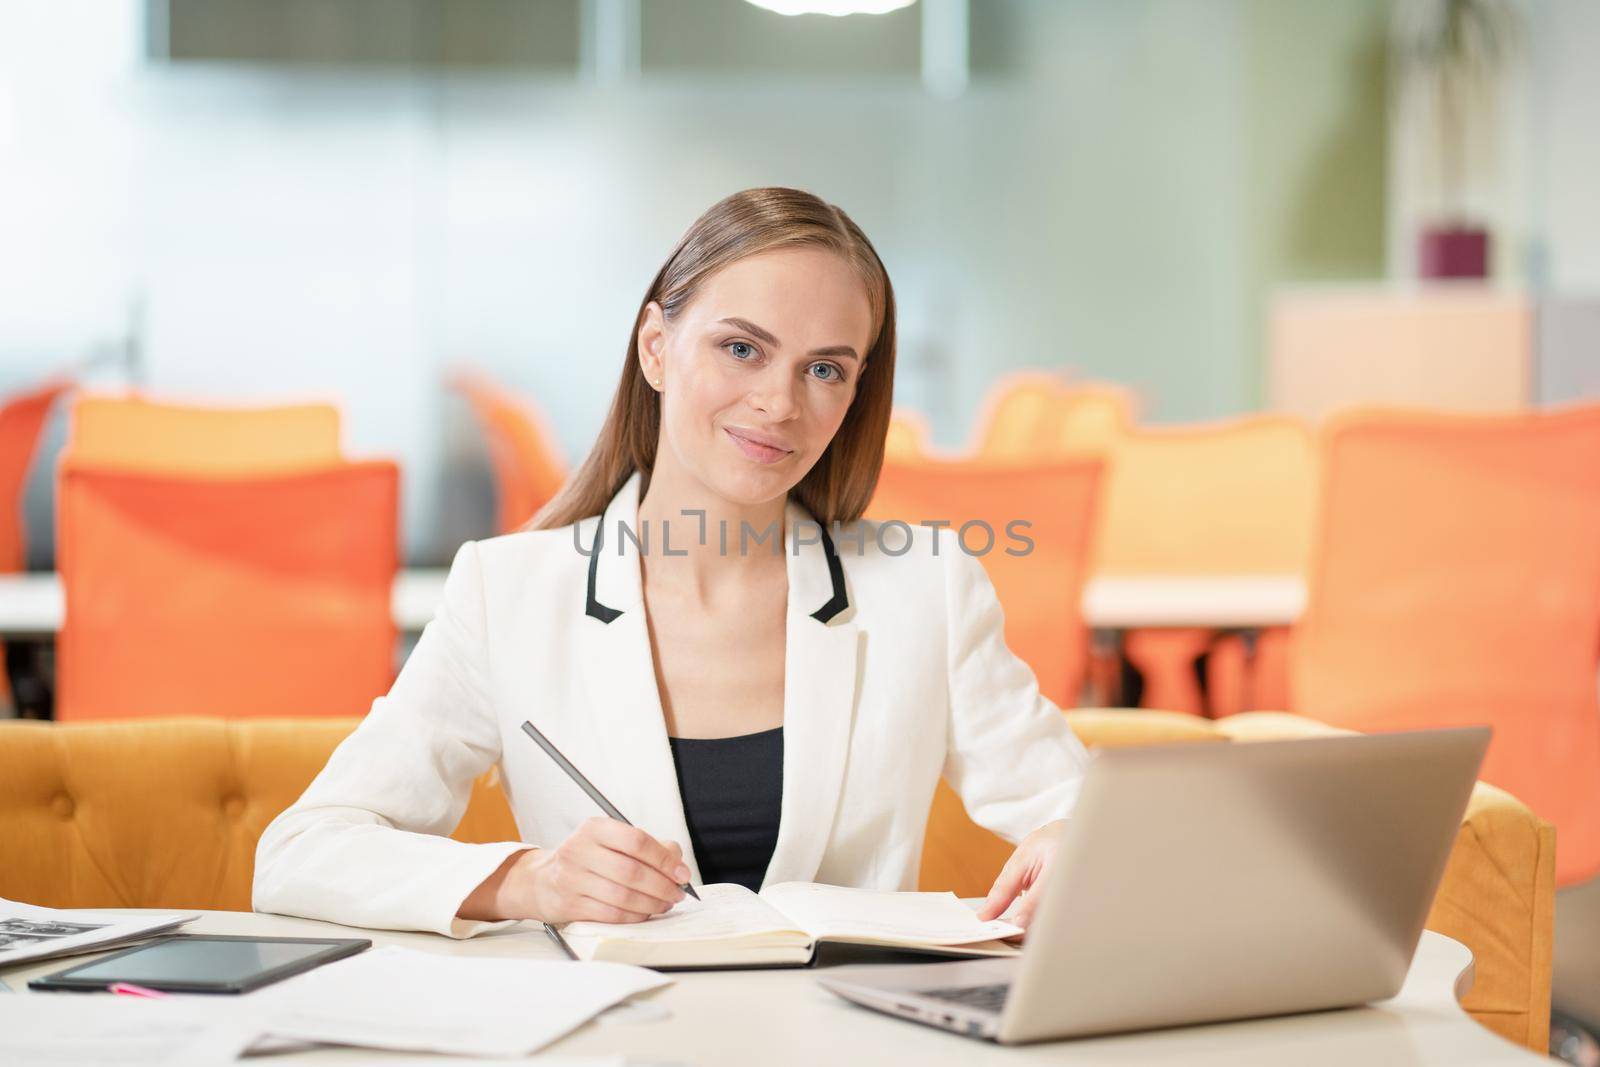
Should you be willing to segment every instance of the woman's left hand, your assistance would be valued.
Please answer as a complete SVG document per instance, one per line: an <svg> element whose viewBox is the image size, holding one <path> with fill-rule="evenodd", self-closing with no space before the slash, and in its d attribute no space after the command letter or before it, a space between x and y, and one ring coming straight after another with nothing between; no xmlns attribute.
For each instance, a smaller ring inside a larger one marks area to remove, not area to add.
<svg viewBox="0 0 1600 1067"><path fill-rule="evenodd" d="M1047 824L1031 833L1021 842L1003 867L987 897L977 912L977 918L985 921L999 917L1019 894L1023 894L1017 913L1009 921L1025 929L1031 921L1039 895L1028 891L1041 884L1054 856L1066 820L1058 820Z"/></svg>

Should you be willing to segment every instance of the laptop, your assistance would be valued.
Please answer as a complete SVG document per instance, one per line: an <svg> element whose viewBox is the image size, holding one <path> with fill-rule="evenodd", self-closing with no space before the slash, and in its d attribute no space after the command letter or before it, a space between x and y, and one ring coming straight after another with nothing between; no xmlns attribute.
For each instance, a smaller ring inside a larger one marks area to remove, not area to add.
<svg viewBox="0 0 1600 1067"><path fill-rule="evenodd" d="M1046 878L1019 957L906 965L848 964L816 979L824 988L859 1005L981 1039L1009 1044L1362 1005L1398 994L1409 968L1491 735L1487 726L1248 743L1171 745L1095 750L1076 806Z"/></svg>

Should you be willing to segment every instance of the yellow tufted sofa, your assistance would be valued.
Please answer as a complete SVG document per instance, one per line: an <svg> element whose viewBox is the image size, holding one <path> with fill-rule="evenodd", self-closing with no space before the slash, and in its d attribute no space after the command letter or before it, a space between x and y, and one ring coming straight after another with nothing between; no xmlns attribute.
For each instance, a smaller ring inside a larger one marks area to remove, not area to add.
<svg viewBox="0 0 1600 1067"><path fill-rule="evenodd" d="M234 720L185 718L70 724L0 721L0 897L56 907L182 907L249 911L256 841L269 820L298 797L357 719ZM1547 1044L1554 889L1554 830L1510 795L1480 782L1471 801L1427 926L1469 945L1476 957L1474 984L1462 1003L1475 1019L1503 1036L1542 1052ZM1076 733L1090 746L1183 742L1226 743L1335 732L1331 727L1281 713L1251 713L1215 722L1163 711L1085 709L1067 714ZM1011 846L970 822L953 794L941 783L931 812L921 876L922 888L985 895ZM453 836L466 841L516 840L516 826L492 773L477 781L469 810Z"/></svg>

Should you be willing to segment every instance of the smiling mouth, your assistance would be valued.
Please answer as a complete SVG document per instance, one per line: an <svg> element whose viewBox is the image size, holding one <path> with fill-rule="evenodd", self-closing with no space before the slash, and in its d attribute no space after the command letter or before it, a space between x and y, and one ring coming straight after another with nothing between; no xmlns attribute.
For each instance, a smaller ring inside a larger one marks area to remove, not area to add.
<svg viewBox="0 0 1600 1067"><path fill-rule="evenodd" d="M778 448L762 444L741 435L730 429L723 428L735 444L748 458L761 463L773 463L792 455L792 450Z"/></svg>

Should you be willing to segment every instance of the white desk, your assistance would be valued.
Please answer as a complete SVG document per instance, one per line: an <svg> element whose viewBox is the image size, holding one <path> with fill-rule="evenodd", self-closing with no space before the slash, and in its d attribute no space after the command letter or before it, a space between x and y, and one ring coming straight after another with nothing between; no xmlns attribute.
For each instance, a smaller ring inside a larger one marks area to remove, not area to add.
<svg viewBox="0 0 1600 1067"><path fill-rule="evenodd" d="M1302 612L1306 593L1302 579L1292 576L1152 577L1102 577L1091 579L1082 598L1086 622L1094 629L1116 630L1140 627L1265 627L1292 623ZM44 637L59 632L64 614L63 596L57 575L50 572L0 576L0 637ZM442 569L409 569L397 576L392 601L395 623L402 632L418 633L431 617L442 590L446 571Z"/></svg>
<svg viewBox="0 0 1600 1067"><path fill-rule="evenodd" d="M1092 629L1119 630L1145 627L1259 628L1288 625L1297 620L1305 608L1306 590L1304 579L1293 575L1238 575L1197 577L1186 576L1094 577L1087 583L1082 600L1085 620Z"/></svg>
<svg viewBox="0 0 1600 1067"><path fill-rule="evenodd" d="M48 637L60 631L65 613L64 596L58 574L51 572L0 575L0 640L9 637ZM392 596L392 612L396 625L402 632L417 633L432 617L434 609L442 593L446 573L445 569L423 568L402 571L396 578Z"/></svg>
<svg viewBox="0 0 1600 1067"><path fill-rule="evenodd" d="M813 969L674 973L674 984L646 995L669 1009L670 1019L642 1023L588 1024L547 1048L559 1054L626 1055L641 1061L736 1067L813 1067L837 1063L888 1063L929 1067L1032 1063L1075 1064L1274 1065L1505 1065L1549 1062L1483 1029L1461 1010L1455 996L1470 985L1471 955L1461 943L1426 932L1400 995L1373 1007L1028 1046L1002 1047L884 1016L845 1002L815 985ZM561 958L536 924L524 924L461 942L428 934L359 930L313 921L243 913L211 912L184 928L186 932L263 935L369 937L375 945L399 944L434 952L488 957ZM286 1065L410 1062L420 1057L326 1047L272 1058ZM83 956L14 967L0 974L21 995L81 996L85 994L31 994L26 980L90 958Z"/></svg>

